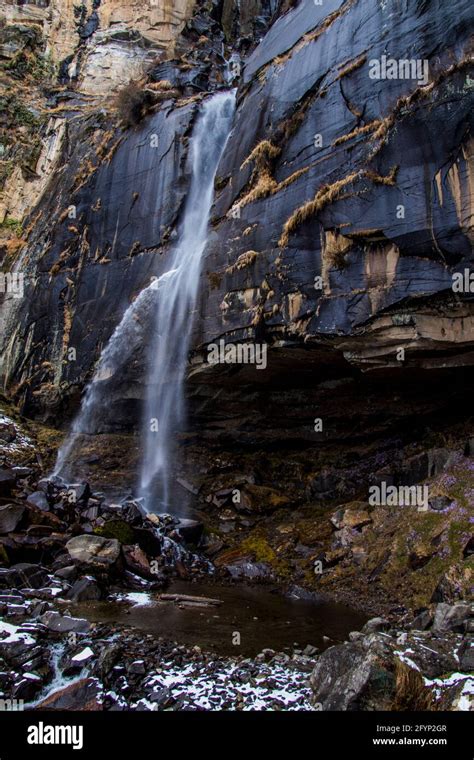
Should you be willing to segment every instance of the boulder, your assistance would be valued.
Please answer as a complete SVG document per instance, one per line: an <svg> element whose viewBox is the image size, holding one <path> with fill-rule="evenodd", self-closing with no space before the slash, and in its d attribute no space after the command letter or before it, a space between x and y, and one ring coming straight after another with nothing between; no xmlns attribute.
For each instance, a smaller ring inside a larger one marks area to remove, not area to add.
<svg viewBox="0 0 474 760"><path fill-rule="evenodd" d="M428 609L420 611L416 616L409 627L414 630L425 630L430 627L433 621L433 617L431 613Z"/></svg>
<svg viewBox="0 0 474 760"><path fill-rule="evenodd" d="M143 578L150 580L158 580L158 574L153 572L148 558L144 551L137 545L123 547L123 550L126 567L135 574Z"/></svg>
<svg viewBox="0 0 474 760"><path fill-rule="evenodd" d="M448 673L454 672L460 668L456 655L456 649L458 642L452 634L441 637L436 635L432 636L430 631L430 636L425 638L418 632L411 634L398 634L394 641L395 650L402 652L401 657L408 657L412 665L417 668L428 679L438 678ZM401 643L402 637L405 643Z"/></svg>
<svg viewBox="0 0 474 760"><path fill-rule="evenodd" d="M395 690L395 678L391 661L386 652L367 650L357 641L331 647L321 654L310 677L310 684L314 694L314 701L322 706L323 711L330 710L380 710L389 709Z"/></svg>
<svg viewBox="0 0 474 760"><path fill-rule="evenodd" d="M179 534L186 543L197 545L199 542L203 532L204 527L202 523L197 520L181 518L176 529Z"/></svg>
<svg viewBox="0 0 474 760"><path fill-rule="evenodd" d="M26 508L20 504L7 504L0 507L0 534L4 534L12 532L16 529L22 518Z"/></svg>
<svg viewBox="0 0 474 760"><path fill-rule="evenodd" d="M332 515L330 519L331 524L338 530L345 528L356 528L360 529L371 522L371 517L366 509L358 508L341 508Z"/></svg>
<svg viewBox="0 0 474 760"><path fill-rule="evenodd" d="M33 673L24 673L22 678L15 684L12 690L12 697L16 699L20 699L26 702L32 701L36 697L43 687L43 679L39 676Z"/></svg>
<svg viewBox="0 0 474 760"><path fill-rule="evenodd" d="M60 633L68 632L83 633L87 632L90 628L90 624L86 619L74 618L66 615L62 615L56 611L48 611L41 616L41 621L49 630Z"/></svg>
<svg viewBox="0 0 474 760"><path fill-rule="evenodd" d="M24 661L25 662L33 656L37 649L37 643L35 639L27 633L22 633L14 629L14 626L12 631L7 634L4 638L0 638L0 658L11 665L17 665Z"/></svg>
<svg viewBox="0 0 474 760"><path fill-rule="evenodd" d="M78 572L78 568L74 565L67 565L56 570L54 574L59 578L69 581L74 582L77 578Z"/></svg>
<svg viewBox="0 0 474 760"><path fill-rule="evenodd" d="M42 511L47 512L50 510L50 506L48 500L45 495L42 491L38 490L38 491L31 493L27 498L27 504L37 508Z"/></svg>
<svg viewBox="0 0 474 760"><path fill-rule="evenodd" d="M131 662L128 668L128 673L135 675L145 675L146 671L145 660L136 660Z"/></svg>
<svg viewBox="0 0 474 760"><path fill-rule="evenodd" d="M15 588L19 589L24 588L32 588L37 589L46 585L48 581L48 574L43 568L36 564L22 563L14 565L7 569L0 569L0 588L4 588L8 589Z"/></svg>
<svg viewBox="0 0 474 760"><path fill-rule="evenodd" d="M459 603L451 606L445 603L439 603L436 608L433 624L433 631L440 633L451 631L461 632L465 630L466 623L472 614L471 606L469 604Z"/></svg>
<svg viewBox="0 0 474 760"><path fill-rule="evenodd" d="M95 657L94 651L89 646L79 649L73 656L69 656L65 664L61 668L64 676L68 677L80 673L85 666L89 665L94 661Z"/></svg>
<svg viewBox="0 0 474 760"><path fill-rule="evenodd" d="M76 682L54 692L43 700L36 706L36 710L80 711L94 711L103 709L98 701L98 697L100 690L100 685L96 678L85 678Z"/></svg>
<svg viewBox="0 0 474 760"><path fill-rule="evenodd" d="M66 543L66 548L72 559L82 563L103 566L111 566L116 563L120 555L121 545L117 539L109 539L94 535L84 534L71 539Z"/></svg>
<svg viewBox="0 0 474 760"><path fill-rule="evenodd" d="M67 599L75 602L79 602L91 600L99 600L102 596L100 588L95 579L89 576L86 576L76 581L66 595Z"/></svg>
<svg viewBox="0 0 474 760"><path fill-rule="evenodd" d="M0 467L0 497L6 497L10 496L12 488L15 484L16 478L14 473L10 468Z"/></svg>
<svg viewBox="0 0 474 760"><path fill-rule="evenodd" d="M376 632L389 630L391 624L384 618L380 617L376 617L367 621L363 627L361 631L364 634L370 634Z"/></svg>

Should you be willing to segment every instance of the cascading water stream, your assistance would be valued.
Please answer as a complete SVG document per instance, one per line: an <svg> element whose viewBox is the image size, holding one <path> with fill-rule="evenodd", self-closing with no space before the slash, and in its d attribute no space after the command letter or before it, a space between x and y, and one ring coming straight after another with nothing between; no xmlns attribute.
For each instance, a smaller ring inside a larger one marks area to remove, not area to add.
<svg viewBox="0 0 474 760"><path fill-rule="evenodd" d="M153 497L167 509L169 505L169 467L173 432L182 421L184 400L184 379L197 295L202 256L206 245L216 170L229 135L234 110L235 92L225 92L206 101L194 132L191 146L192 178L185 206L180 237L171 257L171 267L174 271L161 288L156 307L156 333L153 346L143 423L144 452L140 478L140 491L149 508L154 508Z"/></svg>
<svg viewBox="0 0 474 760"><path fill-rule="evenodd" d="M54 474L66 477L70 475L70 458L80 435L95 433L98 411L107 401L108 379L116 375L126 363L137 341L149 338L143 329L143 314L154 313L153 337L147 350L150 366L143 420L143 453L139 485L141 495L145 497L147 510L168 507L169 483L169 466L173 432L182 420L184 409L184 382L187 357L197 296L202 255L205 249L213 192L215 173L230 132L235 102L235 91L217 94L205 101L191 140L190 151L192 171L190 187L186 200L181 229L177 245L171 253L169 269L140 293L136 300L129 306L102 353L92 380L87 389L78 414L67 438L58 453Z"/></svg>

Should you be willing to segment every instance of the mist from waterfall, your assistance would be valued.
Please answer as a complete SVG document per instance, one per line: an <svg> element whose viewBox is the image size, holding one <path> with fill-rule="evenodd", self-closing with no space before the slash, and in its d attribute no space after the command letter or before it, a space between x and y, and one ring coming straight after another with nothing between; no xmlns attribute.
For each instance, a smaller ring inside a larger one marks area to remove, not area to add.
<svg viewBox="0 0 474 760"><path fill-rule="evenodd" d="M190 144L191 179L178 240L169 257L169 269L142 291L126 311L103 351L68 436L59 450L53 474L67 478L71 476L72 457L82 435L96 433L100 410L108 403L109 379L117 377L139 342L149 341L144 354L148 357L149 373L142 425L143 452L139 483L140 495L144 496L146 508L155 512L169 507L169 470L174 432L184 417L184 383L187 359L197 297L202 255L205 249L216 170L229 135L234 111L235 91L216 94L204 101Z"/></svg>
<svg viewBox="0 0 474 760"><path fill-rule="evenodd" d="M174 272L162 285L156 304L155 334L151 348L150 372L147 385L147 394L143 419L143 455L139 486L140 494L145 497L146 508L155 511L172 508L169 502L170 462L174 442L173 434L182 422L184 413L184 380L197 297L202 258L207 239L210 213L213 198L215 174L230 132L235 102L235 91L218 94L204 102L200 116L194 130L190 148L192 173L189 192L186 199L179 239L170 259L170 268Z"/></svg>

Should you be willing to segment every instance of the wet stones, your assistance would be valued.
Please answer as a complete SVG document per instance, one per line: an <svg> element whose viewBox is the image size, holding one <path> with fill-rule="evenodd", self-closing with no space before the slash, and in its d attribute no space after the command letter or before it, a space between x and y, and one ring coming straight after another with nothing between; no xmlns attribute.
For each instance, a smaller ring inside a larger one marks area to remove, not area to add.
<svg viewBox="0 0 474 760"><path fill-rule="evenodd" d="M93 535L83 535L74 537L67 542L66 548L72 559L82 563L103 566L110 566L116 563L120 555L120 544L118 540L114 539L108 539Z"/></svg>
<svg viewBox="0 0 474 760"><path fill-rule="evenodd" d="M27 588L33 588L37 589L46 585L48 580L48 574L43 568L35 564L23 563L19 563L7 569L0 568L0 589L3 588L9 589L14 588L18 589Z"/></svg>
<svg viewBox="0 0 474 760"><path fill-rule="evenodd" d="M8 504L0 507L0 534L4 534L12 532L17 528L24 514L25 510L24 505L18 504Z"/></svg>
<svg viewBox="0 0 474 760"><path fill-rule="evenodd" d="M132 572L142 578L149 580L158 580L158 573L152 571L151 565L145 552L137 545L123 546L123 553L126 567Z"/></svg>
<svg viewBox="0 0 474 760"><path fill-rule="evenodd" d="M30 494L27 498L27 504L37 508L38 509L46 512L50 510L50 505L48 500L45 494L41 491L37 491Z"/></svg>
<svg viewBox="0 0 474 760"><path fill-rule="evenodd" d="M33 673L25 673L21 679L14 685L12 692L12 697L15 699L24 700L25 702L32 701L43 688L43 680L40 676Z"/></svg>
<svg viewBox="0 0 474 760"><path fill-rule="evenodd" d="M196 520L181 518L176 529L183 540L187 543L197 545L199 542L203 532L204 527L202 523Z"/></svg>
<svg viewBox="0 0 474 760"><path fill-rule="evenodd" d="M41 616L41 622L51 631L59 633L71 632L78 633L86 633L90 628L90 624L86 619L74 618L66 615L62 615L58 612L54 611L49 611Z"/></svg>
<svg viewBox="0 0 474 760"><path fill-rule="evenodd" d="M96 678L85 678L54 692L37 705L37 709L48 710L84 710L91 711L100 710L101 708L97 698L100 690L100 685Z"/></svg>
<svg viewBox="0 0 474 760"><path fill-rule="evenodd" d="M16 478L14 473L10 468L0 467L0 497L6 497L10 496L12 488L15 486Z"/></svg>
<svg viewBox="0 0 474 760"><path fill-rule="evenodd" d="M86 576L76 581L66 594L66 598L74 602L91 601L97 601L103 596L100 588L95 579L89 576Z"/></svg>

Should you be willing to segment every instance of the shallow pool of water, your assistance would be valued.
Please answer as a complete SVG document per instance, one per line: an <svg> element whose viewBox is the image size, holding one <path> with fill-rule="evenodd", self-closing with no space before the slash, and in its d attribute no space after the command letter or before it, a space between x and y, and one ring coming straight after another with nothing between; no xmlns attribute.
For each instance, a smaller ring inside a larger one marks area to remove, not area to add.
<svg viewBox="0 0 474 760"><path fill-rule="evenodd" d="M310 644L322 649L346 639L349 632L360 629L367 619L364 615L344 605L323 601L302 600L281 595L260 586L250 587L242 585L224 586L208 583L188 583L179 581L170 585L165 592L209 597L222 600L222 606L203 609L181 609L173 602L160 601L160 594L134 594L122 601L81 602L72 608L72 613L94 622L120 623L189 646L198 645L204 650L224 655L237 655L254 656L267 647L278 651L301 649Z"/></svg>

